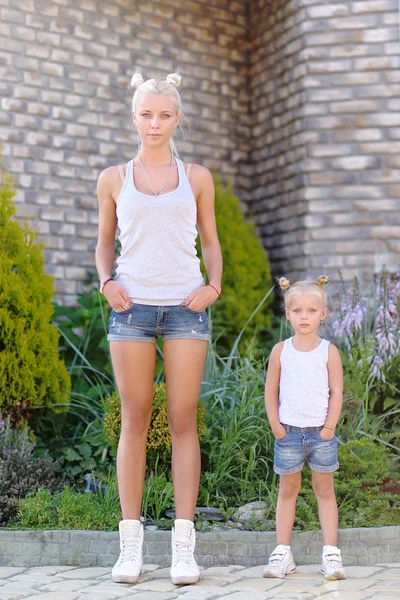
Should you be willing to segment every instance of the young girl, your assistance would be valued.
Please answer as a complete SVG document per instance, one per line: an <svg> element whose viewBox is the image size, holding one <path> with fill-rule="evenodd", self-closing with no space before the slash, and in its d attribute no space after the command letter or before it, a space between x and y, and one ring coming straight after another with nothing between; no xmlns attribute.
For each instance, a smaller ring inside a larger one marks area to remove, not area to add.
<svg viewBox="0 0 400 600"><path fill-rule="evenodd" d="M157 336L162 337L167 394L168 417L172 440L172 470L176 515L172 536L172 555L171 578L174 584L196 583L199 578L199 570L193 555L195 544L193 522L200 477L200 454L196 422L198 398L209 338L206 308L217 300L221 292L222 260L214 213L214 187L211 172L199 165L186 165L178 158L172 137L182 115L179 91L180 75L170 74L164 80L144 80L140 74L134 74L131 84L135 89L132 104L132 117L141 143L136 156L125 165L105 169L98 179L99 229L96 260L102 291L112 308L108 336L113 367L121 399L122 424L117 456L117 473L123 519L119 525L121 554L111 573L114 582L131 583L137 582L142 566L143 529L140 518L146 461L146 439L151 417ZM198 231L208 280L207 286L201 274L195 244ZM116 276L112 276L116 229L118 225L121 250L117 261Z"/></svg>
<svg viewBox="0 0 400 600"><path fill-rule="evenodd" d="M321 572L330 580L345 579L340 551L337 547L338 523L338 514L332 473L338 469L338 445L335 436L335 430L341 411L343 387L342 365L338 349L333 345L318 335L318 326L323 323L327 313L327 296L324 287L328 281L328 277L322 276L316 281L300 281L292 285L285 277L278 282L284 291L285 313L294 331L294 336L274 346L269 361L265 391L265 403L270 426L275 437L274 460L274 469L280 476L279 494L276 511L277 546L270 556L268 565L264 569L264 577L282 578L296 569L290 547L290 541L295 515L296 500L301 486L301 473L306 459L312 471L312 485L318 504L319 517L324 541Z"/></svg>

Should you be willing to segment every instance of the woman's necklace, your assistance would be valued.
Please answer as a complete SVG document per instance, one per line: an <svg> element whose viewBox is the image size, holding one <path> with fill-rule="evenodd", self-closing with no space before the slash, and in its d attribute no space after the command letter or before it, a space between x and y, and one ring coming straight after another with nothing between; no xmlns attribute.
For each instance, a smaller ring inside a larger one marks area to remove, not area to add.
<svg viewBox="0 0 400 600"><path fill-rule="evenodd" d="M158 196L165 186L171 173L173 161L173 156L171 152L171 160L169 170L166 178L164 182L157 192L155 191L150 181L144 166L140 157L140 152L138 155L138 159L140 164L142 168L148 184L154 196Z"/></svg>

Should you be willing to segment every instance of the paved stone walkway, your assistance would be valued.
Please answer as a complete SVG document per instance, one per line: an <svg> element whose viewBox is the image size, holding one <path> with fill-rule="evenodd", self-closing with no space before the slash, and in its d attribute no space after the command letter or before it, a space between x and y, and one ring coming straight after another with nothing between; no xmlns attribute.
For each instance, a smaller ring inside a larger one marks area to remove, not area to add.
<svg viewBox="0 0 400 600"><path fill-rule="evenodd" d="M285 580L262 579L262 566L247 568L239 566L217 567L202 570L200 582L194 586L174 587L169 578L169 569L159 568L155 565L145 565L139 581L136 585L115 584L111 581L109 568L97 567L83 568L67 566L21 568L23 567L0 567L0 600L110 600L122 598L126 600L223 600L263 600L275 598L281 600L312 600L318 598L325 600L400 600L400 563L378 564L372 567L346 567L348 580L336 582L325 582L319 572L319 565L300 566L295 574L287 576Z"/></svg>

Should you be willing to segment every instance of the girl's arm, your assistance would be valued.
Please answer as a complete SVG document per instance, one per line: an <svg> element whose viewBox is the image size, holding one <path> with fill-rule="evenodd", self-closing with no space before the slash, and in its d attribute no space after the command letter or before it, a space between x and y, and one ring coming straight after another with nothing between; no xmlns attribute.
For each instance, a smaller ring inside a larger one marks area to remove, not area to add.
<svg viewBox="0 0 400 600"><path fill-rule="evenodd" d="M95 255L96 259L96 265L99 276L100 283L102 283L111 277L115 255L115 237L117 224L115 196L115 190L121 186L117 169L117 167L111 167L101 172L98 179L97 190L99 209L99 215L98 238ZM130 303L130 299L124 288L115 281L109 281L105 286L103 292L107 300L113 309L120 310Z"/></svg>
<svg viewBox="0 0 400 600"><path fill-rule="evenodd" d="M282 438L286 432L279 419L278 409L279 401L280 362L280 358L284 343L285 342L280 342L273 347L273 348L269 358L268 365L265 388L265 402L266 410L270 425L275 438L278 439Z"/></svg>
<svg viewBox="0 0 400 600"><path fill-rule="evenodd" d="M328 370L329 386L330 390L328 412L325 422L324 429L331 432L331 437L333 437L332 433L335 429L339 419L341 411L343 398L343 373L342 364L339 352L336 346L330 343L328 351Z"/></svg>
<svg viewBox="0 0 400 600"><path fill-rule="evenodd" d="M199 165L193 165L192 171L191 184L197 203L197 225L200 237L203 258L210 286L205 286L191 293L186 300L186 305L190 304L191 308L195 310L201 310L207 307L217 300L218 296L217 292L221 293L221 283L223 263L221 250L217 232L214 205L215 192L213 179L208 169Z"/></svg>

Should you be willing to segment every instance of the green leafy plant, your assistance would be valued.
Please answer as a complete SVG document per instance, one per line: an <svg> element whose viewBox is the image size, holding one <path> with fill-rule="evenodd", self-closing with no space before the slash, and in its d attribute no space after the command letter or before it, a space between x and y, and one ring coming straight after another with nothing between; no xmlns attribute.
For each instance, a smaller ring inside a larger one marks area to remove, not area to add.
<svg viewBox="0 0 400 600"><path fill-rule="evenodd" d="M398 524L400 515L400 480L398 474L392 467L393 463L393 456L385 446L368 439L364 438L339 444L339 457L340 469L334 474L335 482L335 488L339 512L339 527L358 527L381 526ZM301 529L314 529L319 527L317 502L312 489L310 469L304 469L302 487L298 499L295 524Z"/></svg>
<svg viewBox="0 0 400 600"><path fill-rule="evenodd" d="M20 501L16 524L24 528L37 528L99 530L114 531L118 529L118 524L121 518L118 497L113 490L97 495L89 493L78 493L69 487L65 487L62 491L52 495L47 490L39 490L34 494Z"/></svg>
<svg viewBox="0 0 400 600"><path fill-rule="evenodd" d="M62 354L70 375L72 384L72 398L82 398L86 401L105 397L115 387L107 339L108 320L110 312L109 305L97 288L91 287L77 297L77 306L72 307L56 305L53 319L59 331L63 343Z"/></svg>
<svg viewBox="0 0 400 600"><path fill-rule="evenodd" d="M61 403L64 411L69 402L70 379L58 352L58 331L51 323L53 310L52 299L54 293L53 278L44 273L43 246L36 243L36 233L27 222L23 228L13 217L16 211L13 199L15 193L12 180L0 164L0 387L2 391L0 398L0 411L5 415L9 415L14 424L25 423L38 407L50 408L54 411Z"/></svg>
<svg viewBox="0 0 400 600"><path fill-rule="evenodd" d="M142 507L142 515L145 520L150 520L158 524L164 516L166 510L172 508L173 504L174 495L172 482L167 474L157 474L157 470L154 472L150 472L146 479L143 496Z"/></svg>
<svg viewBox="0 0 400 600"><path fill-rule="evenodd" d="M104 399L115 387L106 337L109 309L104 297L99 294L98 289L89 288L77 298L78 306L66 307L55 305L54 322L58 328L63 345L60 350L70 376L72 385L69 404L57 404L57 409L67 411L50 415L42 411L31 418L30 425L35 433L40 452L49 451L54 458L63 457L65 470L69 476L74 478L76 482L81 482L83 475L95 469L107 468L110 461L108 453L108 442L104 434L102 426L104 412L102 403Z"/></svg>
<svg viewBox="0 0 400 600"><path fill-rule="evenodd" d="M203 386L201 398L206 405L206 415L207 433L202 445L203 463L199 503L202 505L226 507L242 504L265 497L269 479L272 473L273 445L273 436L266 419L264 403L264 361L260 358L256 360L250 357L238 358L231 365L229 359L218 366L218 358L210 357L207 370L208 374L207 384Z"/></svg>
<svg viewBox="0 0 400 600"><path fill-rule="evenodd" d="M40 488L34 493L30 493L26 498L19 501L17 515L14 523L23 528L48 529L56 529L58 526L58 516L57 509L59 496L53 494L48 490Z"/></svg>
<svg viewBox="0 0 400 600"><path fill-rule="evenodd" d="M91 445L84 441L77 444L72 447L64 448L63 453L63 465L66 475L72 478L78 478L82 480L84 475L88 473L93 472L98 464L95 457L95 450Z"/></svg>

